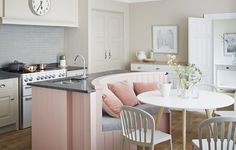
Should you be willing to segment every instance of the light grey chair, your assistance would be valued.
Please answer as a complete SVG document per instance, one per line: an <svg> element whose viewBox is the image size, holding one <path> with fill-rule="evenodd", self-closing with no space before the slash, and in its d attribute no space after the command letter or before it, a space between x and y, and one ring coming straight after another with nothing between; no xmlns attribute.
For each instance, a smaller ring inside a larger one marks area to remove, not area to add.
<svg viewBox="0 0 236 150"><path fill-rule="evenodd" d="M137 108L127 106L123 106L121 109L120 118L121 118L122 130L123 142L122 149L124 150L124 145L125 141L143 147L143 150L147 147L148 147L152 150L154 150L154 145L165 141L170 141L170 149L172 150L172 138L170 134L165 133L158 130L155 130L155 122L153 117L148 113L147 112Z"/></svg>
<svg viewBox="0 0 236 150"><path fill-rule="evenodd" d="M192 143L193 149L206 150L234 150L236 149L235 145L236 139L236 117L216 117L208 119L200 123L198 131L198 138L200 139L196 139L192 140Z"/></svg>

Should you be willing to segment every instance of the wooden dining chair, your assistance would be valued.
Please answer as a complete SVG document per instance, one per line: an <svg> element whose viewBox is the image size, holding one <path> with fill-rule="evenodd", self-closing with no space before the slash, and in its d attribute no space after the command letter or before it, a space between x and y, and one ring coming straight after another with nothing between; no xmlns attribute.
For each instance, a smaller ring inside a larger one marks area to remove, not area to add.
<svg viewBox="0 0 236 150"><path fill-rule="evenodd" d="M155 122L153 116L148 113L147 112L140 109L128 106L124 106L121 108L120 119L121 117L122 129L123 142L122 149L124 150L124 145L125 141L129 142L133 144L141 146L144 150L146 146L150 148L150 150L154 150L154 145L166 141L170 140L170 149L172 150L172 138L170 134L165 133L158 130L155 130Z"/></svg>
<svg viewBox="0 0 236 150"><path fill-rule="evenodd" d="M235 145L236 139L236 117L216 117L208 119L200 123L198 131L198 138L200 139L196 139L192 140L192 143L193 149L206 150L234 150L236 149Z"/></svg>

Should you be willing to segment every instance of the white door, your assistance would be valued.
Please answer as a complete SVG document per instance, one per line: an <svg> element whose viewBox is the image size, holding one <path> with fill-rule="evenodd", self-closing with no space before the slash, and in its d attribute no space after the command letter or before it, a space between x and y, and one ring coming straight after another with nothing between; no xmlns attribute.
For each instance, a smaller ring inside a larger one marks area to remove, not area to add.
<svg viewBox="0 0 236 150"><path fill-rule="evenodd" d="M122 63L124 59L124 45L123 41L124 33L124 27L123 14L119 13L110 13L108 16L108 49L109 64L108 68L111 69L121 69L122 67Z"/></svg>
<svg viewBox="0 0 236 150"><path fill-rule="evenodd" d="M4 92L4 94L0 94L0 127L1 127L15 123L16 123L16 98L14 97L15 95L10 92Z"/></svg>
<svg viewBox="0 0 236 150"><path fill-rule="evenodd" d="M212 38L212 20L208 19L200 18L192 18L192 17L188 19L188 60L189 64L195 64L201 70L203 74L202 83L211 84L213 84L213 57Z"/></svg>
<svg viewBox="0 0 236 150"><path fill-rule="evenodd" d="M90 59L91 57L90 66L90 72L98 72L116 69L121 69L122 63L124 59L124 26L124 18L122 13L109 12L103 11L94 10L92 13L92 20L91 49L91 53Z"/></svg>
<svg viewBox="0 0 236 150"><path fill-rule="evenodd" d="M91 44L91 59L90 72L98 72L106 66L106 59L108 58L107 45L107 26L106 24L107 20L106 16L104 12L97 11L93 11L92 14L92 34L91 39L92 37Z"/></svg>

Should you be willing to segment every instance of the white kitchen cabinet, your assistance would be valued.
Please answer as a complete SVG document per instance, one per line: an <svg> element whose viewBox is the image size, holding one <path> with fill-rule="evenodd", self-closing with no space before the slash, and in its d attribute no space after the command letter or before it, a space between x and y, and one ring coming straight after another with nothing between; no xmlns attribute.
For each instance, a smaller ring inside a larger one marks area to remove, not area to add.
<svg viewBox="0 0 236 150"><path fill-rule="evenodd" d="M51 7L49 11L46 15L41 16L35 15L32 11L30 7L30 0L19 1L17 0L0 0L0 12L1 20L3 24L14 24L29 25L33 25L54 26L60 26L77 27L78 25L78 0L50 0L51 2Z"/></svg>
<svg viewBox="0 0 236 150"><path fill-rule="evenodd" d="M168 81L169 81L173 84L173 88L177 88L177 85L179 80L176 73L173 68L168 66L167 64L166 66L167 63L160 62L160 64L156 63L140 63L136 62L138 63L131 63L131 67L130 65L131 71L150 72L153 72L158 71L167 72L168 74Z"/></svg>
<svg viewBox="0 0 236 150"><path fill-rule="evenodd" d="M91 52L92 50L91 57L91 64L90 69L94 72L98 72L115 69L121 69L122 67L122 63L124 60L124 17L122 13L116 13L112 12L102 11L93 10L92 15L92 29Z"/></svg>
<svg viewBox="0 0 236 150"><path fill-rule="evenodd" d="M78 70L75 70L67 71L67 77L79 76L83 74L84 70L82 69Z"/></svg>
<svg viewBox="0 0 236 150"><path fill-rule="evenodd" d="M12 79L8 79L0 80L0 127L3 127L9 125L15 124L16 126L16 130L18 127L18 79L16 78Z"/></svg>

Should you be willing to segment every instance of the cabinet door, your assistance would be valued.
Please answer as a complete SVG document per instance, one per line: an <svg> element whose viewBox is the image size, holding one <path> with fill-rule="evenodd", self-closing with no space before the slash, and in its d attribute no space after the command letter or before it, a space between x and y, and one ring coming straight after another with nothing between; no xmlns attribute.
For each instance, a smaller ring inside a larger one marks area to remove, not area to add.
<svg viewBox="0 0 236 150"><path fill-rule="evenodd" d="M188 58L189 64L195 64L202 71L203 75L202 79L202 83L213 84L213 58L212 39L212 22L210 19L198 18L189 18L188 23L188 36L189 56Z"/></svg>
<svg viewBox="0 0 236 150"><path fill-rule="evenodd" d="M17 111L16 106L16 100L17 100L14 94L11 93L13 92L4 92L4 94L1 93L0 96L0 127L1 127L15 123L16 123L16 113L17 115L16 109Z"/></svg>
<svg viewBox="0 0 236 150"><path fill-rule="evenodd" d="M108 52L105 50L109 49L107 47L107 29L106 24L107 20L106 15L104 12L97 11L93 11L92 14L92 33L91 39L92 37L91 44L91 68L90 72L97 72L103 70L101 69L105 69L106 64L106 60L108 57Z"/></svg>
<svg viewBox="0 0 236 150"><path fill-rule="evenodd" d="M124 18L122 13L109 13L107 17L108 33L108 44L107 42L108 48L109 65L108 68L111 69L121 69L124 55L124 34L124 22L123 20Z"/></svg>
<svg viewBox="0 0 236 150"><path fill-rule="evenodd" d="M91 53L90 68L90 72L98 72L116 69L121 69L124 55L124 18L122 13L117 13L101 11L94 10L92 13L92 22L91 43Z"/></svg>

